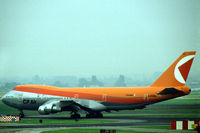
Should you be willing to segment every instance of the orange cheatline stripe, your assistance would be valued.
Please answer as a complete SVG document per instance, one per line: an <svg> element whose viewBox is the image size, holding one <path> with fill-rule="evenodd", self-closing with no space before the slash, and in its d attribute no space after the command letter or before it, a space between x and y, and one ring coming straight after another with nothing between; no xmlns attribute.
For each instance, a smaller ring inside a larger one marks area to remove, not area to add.
<svg viewBox="0 0 200 133"><path fill-rule="evenodd" d="M31 93L42 94L55 96L68 97L74 98L77 94L78 96L78 98L86 99L91 100L100 101L104 101L102 95L97 95L85 93L75 92L65 91L67 90L63 91L49 90L50 89L36 88L38 89L34 88L18 87L14 89L16 91L29 92ZM143 98L137 99L133 98L117 97L106 96L106 100L105 100L106 102L121 103L139 103L144 102L144 99Z"/></svg>
<svg viewBox="0 0 200 133"><path fill-rule="evenodd" d="M96 97L99 95L94 95L85 93L81 93L66 91L59 91L46 89L40 88L34 89L36 88L24 88L26 87L20 88L19 87L13 90L19 91L28 92L40 94L52 95L57 96L68 97L72 97L72 98L76 95L74 94L78 94L80 98L80 94L81 96L86 97Z"/></svg>
<svg viewBox="0 0 200 133"><path fill-rule="evenodd" d="M16 86L16 88L24 88L41 89L46 89L56 91L61 91L65 92L65 91L77 93L87 93L95 95L99 95L102 96L104 94L108 95L106 96L119 97L123 97L127 95L128 94L137 94L137 96L139 96L143 97L146 92L150 93L150 92L154 93L158 91L155 90L161 90L157 87L152 89L149 89L149 87L108 87L90 88L63 88L51 86L33 85L19 85L21 86Z"/></svg>

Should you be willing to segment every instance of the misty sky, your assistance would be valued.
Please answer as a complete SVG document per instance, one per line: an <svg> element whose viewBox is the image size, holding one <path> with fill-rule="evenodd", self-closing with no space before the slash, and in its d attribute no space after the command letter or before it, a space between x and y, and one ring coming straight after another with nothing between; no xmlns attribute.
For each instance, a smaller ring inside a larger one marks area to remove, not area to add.
<svg viewBox="0 0 200 133"><path fill-rule="evenodd" d="M190 75L200 75L199 55L200 45L200 0L105 0L0 0L0 77L25 76L32 76L37 74L42 76L65 75L85 76L96 75L117 75L122 74L127 75L140 74L152 74L156 72L163 72L182 52L187 51L195 50L197 53Z"/></svg>

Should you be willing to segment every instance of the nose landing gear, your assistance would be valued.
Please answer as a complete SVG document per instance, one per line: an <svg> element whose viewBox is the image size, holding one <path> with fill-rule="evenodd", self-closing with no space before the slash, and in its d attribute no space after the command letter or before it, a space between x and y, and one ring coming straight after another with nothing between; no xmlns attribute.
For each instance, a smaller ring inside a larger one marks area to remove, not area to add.
<svg viewBox="0 0 200 133"><path fill-rule="evenodd" d="M19 116L20 118L24 118L24 115L23 110L18 110L20 111Z"/></svg>

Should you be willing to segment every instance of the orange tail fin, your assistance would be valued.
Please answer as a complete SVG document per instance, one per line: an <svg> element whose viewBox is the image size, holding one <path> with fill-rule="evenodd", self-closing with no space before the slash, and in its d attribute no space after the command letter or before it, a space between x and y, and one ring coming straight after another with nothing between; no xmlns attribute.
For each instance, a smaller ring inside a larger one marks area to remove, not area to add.
<svg viewBox="0 0 200 133"><path fill-rule="evenodd" d="M192 64L194 57L194 56L196 52L194 51L188 51L190 52L185 52L170 66L156 81L151 85L152 87L157 86L166 86L170 87L175 86L184 86L186 81Z"/></svg>

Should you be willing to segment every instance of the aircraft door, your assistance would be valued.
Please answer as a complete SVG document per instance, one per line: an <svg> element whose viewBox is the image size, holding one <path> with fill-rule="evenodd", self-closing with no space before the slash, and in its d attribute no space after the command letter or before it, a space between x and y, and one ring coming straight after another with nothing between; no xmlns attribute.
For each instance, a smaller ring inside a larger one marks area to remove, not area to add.
<svg viewBox="0 0 200 133"><path fill-rule="evenodd" d="M150 101L149 100L148 94L144 94L144 101L146 102Z"/></svg>
<svg viewBox="0 0 200 133"><path fill-rule="evenodd" d="M102 101L105 101L105 103L107 99L106 94L103 94L102 97Z"/></svg>
<svg viewBox="0 0 200 133"><path fill-rule="evenodd" d="M79 95L78 94L74 94L74 98L77 99L79 98Z"/></svg>
<svg viewBox="0 0 200 133"><path fill-rule="evenodd" d="M20 93L18 96L18 100L17 98L18 103L22 104L23 102L23 93Z"/></svg>

